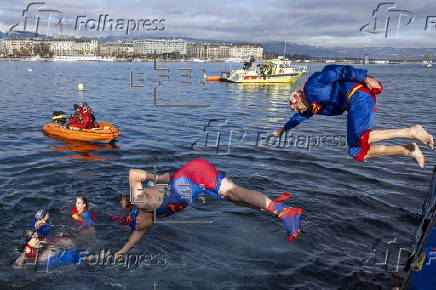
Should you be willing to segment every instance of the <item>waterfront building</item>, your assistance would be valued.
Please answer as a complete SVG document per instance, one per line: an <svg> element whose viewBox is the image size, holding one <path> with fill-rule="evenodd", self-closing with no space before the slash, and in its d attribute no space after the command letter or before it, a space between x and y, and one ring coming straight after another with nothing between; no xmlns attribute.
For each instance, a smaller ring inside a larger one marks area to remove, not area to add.
<svg viewBox="0 0 436 290"><path fill-rule="evenodd" d="M142 40L137 40L133 41L133 53L136 55L150 55L156 53L157 55L168 54L174 54L187 55L187 50L188 42L180 39L176 40L156 39L146 39Z"/></svg>
<svg viewBox="0 0 436 290"><path fill-rule="evenodd" d="M104 57L130 57L134 55L134 48L132 43L130 42L113 42L109 43L101 43L100 46L100 55Z"/></svg>
<svg viewBox="0 0 436 290"><path fill-rule="evenodd" d="M230 48L229 49L229 57L236 58L248 59L252 56L256 59L262 59L263 57L263 49L261 45L259 44L241 43L237 43L239 44L232 44Z"/></svg>

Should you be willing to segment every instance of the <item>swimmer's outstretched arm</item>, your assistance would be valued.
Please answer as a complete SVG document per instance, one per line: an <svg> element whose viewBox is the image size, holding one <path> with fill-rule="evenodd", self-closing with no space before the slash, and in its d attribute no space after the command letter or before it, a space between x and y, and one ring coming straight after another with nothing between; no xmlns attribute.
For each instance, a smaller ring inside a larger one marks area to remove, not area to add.
<svg viewBox="0 0 436 290"><path fill-rule="evenodd" d="M153 214L151 213L147 213L140 211L138 214L136 221L136 230L134 230L129 238L129 239L124 245L115 255L116 258L117 256L118 255L124 255L137 243L138 243L145 234L153 225Z"/></svg>
<svg viewBox="0 0 436 290"><path fill-rule="evenodd" d="M123 255L127 254L132 247L137 243L138 243L148 230L148 229L144 230L137 230L133 231L129 239L125 244L115 255L116 258L119 255Z"/></svg>

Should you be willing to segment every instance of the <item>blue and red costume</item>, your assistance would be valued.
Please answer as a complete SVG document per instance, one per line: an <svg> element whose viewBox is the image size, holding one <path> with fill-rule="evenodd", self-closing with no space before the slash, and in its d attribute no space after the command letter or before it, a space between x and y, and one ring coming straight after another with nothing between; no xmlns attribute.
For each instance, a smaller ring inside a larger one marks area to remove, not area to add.
<svg viewBox="0 0 436 290"><path fill-rule="evenodd" d="M96 219L96 215L95 214L88 211L84 211L84 212L80 214L75 206L70 212L71 217L73 218L76 223L82 226L87 227L93 226Z"/></svg>
<svg viewBox="0 0 436 290"><path fill-rule="evenodd" d="M36 221L34 218L32 221L27 224L27 226L34 228L40 237L47 238L49 235L51 229L51 225L46 223L43 224L36 227Z"/></svg>
<svg viewBox="0 0 436 290"><path fill-rule="evenodd" d="M368 76L367 70L355 68L348 65L327 65L321 72L317 72L311 75L305 85L303 90L310 108L304 113L296 112L284 126L285 130L291 129L316 114L331 116L340 115L348 110L347 123L347 141L349 148L349 154L358 161L362 162L370 148L368 140L376 110L376 94L380 94L382 90L368 90L365 86L364 82Z"/></svg>
<svg viewBox="0 0 436 290"><path fill-rule="evenodd" d="M211 163L204 159L196 159L187 163L180 169L170 177L169 188L168 194L164 194L164 199L162 203L156 210L156 216L161 217L167 217L177 212L182 210L196 200L202 194L219 199L225 198L218 193L223 179L225 178L225 175L216 169ZM288 233L288 240L291 240L299 235L300 231L300 225L302 209L291 207L279 202L290 198L291 196L287 193L269 203L267 210L273 213L279 218L283 220L286 229ZM139 210L136 208L130 210L127 222L132 230L136 230L136 219Z"/></svg>
<svg viewBox="0 0 436 290"><path fill-rule="evenodd" d="M168 192L164 194L164 197L161 205L156 210L156 217L167 217L182 210L186 207L194 202L202 194L223 200L223 196L218 193L222 181L225 177L225 175L219 171L208 161L204 159L196 159L187 163L175 173L171 177L168 187ZM133 231L136 227L136 218L139 210L135 208L130 211L126 221ZM143 210L149 212L154 212L152 211Z"/></svg>
<svg viewBox="0 0 436 290"><path fill-rule="evenodd" d="M223 199L223 196L218 193L222 181L225 177L225 175L219 171L208 161L204 159L196 159L187 163L170 177L169 188L168 187L169 194L165 194L163 202L160 207L156 209L156 214L160 216L169 216L181 210L194 202L202 194L219 199Z"/></svg>

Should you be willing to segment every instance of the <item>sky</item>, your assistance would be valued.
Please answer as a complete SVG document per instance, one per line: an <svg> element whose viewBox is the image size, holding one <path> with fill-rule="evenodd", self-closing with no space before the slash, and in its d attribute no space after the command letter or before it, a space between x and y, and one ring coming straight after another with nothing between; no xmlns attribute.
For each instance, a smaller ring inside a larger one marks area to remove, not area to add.
<svg viewBox="0 0 436 290"><path fill-rule="evenodd" d="M126 25L119 31L97 31L84 27L83 23L90 19L98 19L99 15L107 14L109 18L125 21L132 19L132 23L142 19L163 19L164 30L154 31L146 31L141 25L139 30L129 31L128 35L141 37L156 36L186 37L232 41L264 42L269 41L286 41L300 44L327 47L390 47L431 48L436 47L436 29L435 24L430 25L429 31L425 30L428 15L433 17L436 24L436 0L402 1L313 0L254 0L246 1L210 0L206 1L180 0L137 1L133 0L116 1L112 0L76 1L59 0L55 1L39 1L47 4L41 9L53 9L62 12L64 25L63 34L90 36L126 35ZM6 33L13 25L24 22L23 11L31 1L16 0L12 1L0 0L0 30ZM36 15L38 8L44 6L33 4L29 10L29 24L32 19L30 15ZM81 16L82 25L80 30L74 30L77 16ZM386 38L383 28L389 16L388 36ZM373 11L382 3L381 7L374 18ZM39 11L42 20L49 13ZM58 31L59 26L52 25L51 32ZM377 33L373 33L375 20L377 20ZM359 28L367 24L369 32ZM44 29L44 20L41 21L40 32ZM56 23L56 16L49 21Z"/></svg>

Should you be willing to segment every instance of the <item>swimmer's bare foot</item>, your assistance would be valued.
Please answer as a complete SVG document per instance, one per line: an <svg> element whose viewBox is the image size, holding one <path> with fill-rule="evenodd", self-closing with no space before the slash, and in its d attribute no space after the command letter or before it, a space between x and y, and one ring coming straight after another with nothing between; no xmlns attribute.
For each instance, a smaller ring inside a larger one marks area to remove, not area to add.
<svg viewBox="0 0 436 290"><path fill-rule="evenodd" d="M405 147L409 150L408 155L409 156L416 161L421 168L424 168L425 162L425 158L421 151L416 143L411 143L406 146Z"/></svg>
<svg viewBox="0 0 436 290"><path fill-rule="evenodd" d="M410 127L412 135L414 138L420 141L427 146L432 149L433 149L434 145L434 141L433 136L426 131L420 124Z"/></svg>

